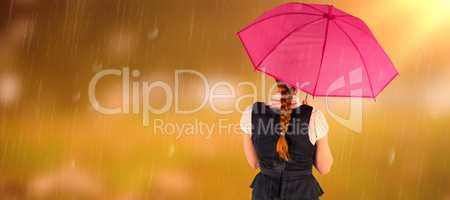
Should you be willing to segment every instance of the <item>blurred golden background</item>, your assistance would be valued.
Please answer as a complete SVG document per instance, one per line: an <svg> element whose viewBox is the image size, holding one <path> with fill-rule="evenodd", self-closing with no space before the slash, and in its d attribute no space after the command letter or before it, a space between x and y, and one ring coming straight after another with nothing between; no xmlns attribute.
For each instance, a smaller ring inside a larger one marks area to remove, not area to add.
<svg viewBox="0 0 450 200"><path fill-rule="evenodd" d="M127 114L105 115L95 111L88 98L88 85L93 76L103 69L119 69L126 67L139 70L141 75L132 81L162 81L173 87L175 71L181 69L195 70L205 75L210 83L226 81L236 88L239 95L251 93L250 89L237 87L240 82L249 81L258 85L258 100L264 99L262 81L271 84L254 70L234 33L265 11L286 1L264 0L163 0L1 0L0 5L0 199L118 199L250 199L249 184L255 173L247 165L241 147L241 136L232 130L213 131L211 135L183 132L181 137L156 131L153 126L142 126L142 114ZM375 101L363 100L362 127L360 134L346 127L325 112L330 126L330 140L335 162L331 174L318 178L325 191L324 199L450 199L450 57L450 0L380 0L376 1L344 0L340 1L303 1L311 3L330 3L365 20L394 62L400 74ZM225 120L227 124L238 124L240 117L240 111L219 115L208 105L202 109L190 115L176 113L173 106L167 113L150 115L151 120L158 119L177 124L191 123L195 120L214 126L220 120ZM186 110L200 104L204 95L201 81L193 77L184 77L181 83L179 106ZM101 82L97 89L97 98L106 105L113 106L122 105L120 77L115 77ZM348 115L349 99L331 99L328 104L333 113L344 117ZM164 93L155 90L147 101L156 107L164 104ZM224 108L233 106L237 99L219 99L216 106ZM309 102L326 112L325 99L317 98ZM241 110L252 103L251 98L247 98L239 103Z"/></svg>

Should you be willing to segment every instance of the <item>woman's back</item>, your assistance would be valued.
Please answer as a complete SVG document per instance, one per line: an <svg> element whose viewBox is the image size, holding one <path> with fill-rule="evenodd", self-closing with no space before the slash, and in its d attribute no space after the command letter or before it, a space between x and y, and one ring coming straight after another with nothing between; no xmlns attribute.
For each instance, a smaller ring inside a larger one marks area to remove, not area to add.
<svg viewBox="0 0 450 200"><path fill-rule="evenodd" d="M279 135L279 129L278 129L280 118L279 111L270 107L262 102L258 102L253 105L252 112L252 139L257 155L260 160L260 168L271 168L277 165L284 165L286 170L311 170L313 165L315 149L314 145L310 142L308 133L309 121L313 108L308 105L302 105L293 109L291 113L291 117L286 136L289 148L289 155L290 159L286 161L280 159L276 152L276 145Z"/></svg>
<svg viewBox="0 0 450 200"><path fill-rule="evenodd" d="M251 185L253 189L253 199L317 199L323 192L311 172L314 162L315 152L315 147L310 141L309 134L309 122L313 108L308 105L302 105L292 110L288 130L285 135L289 148L289 160L282 160L277 153L276 148L277 142L280 136L279 128L280 124L280 116L279 111L261 102L258 102L253 105L251 114L252 132L251 138L256 154L259 159L259 165L261 172L256 176Z"/></svg>

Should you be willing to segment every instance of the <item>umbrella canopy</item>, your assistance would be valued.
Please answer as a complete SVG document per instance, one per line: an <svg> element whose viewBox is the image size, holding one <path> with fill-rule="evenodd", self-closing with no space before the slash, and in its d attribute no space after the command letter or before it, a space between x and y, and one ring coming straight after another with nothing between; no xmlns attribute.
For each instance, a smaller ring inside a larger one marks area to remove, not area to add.
<svg viewBox="0 0 450 200"><path fill-rule="evenodd" d="M393 64L368 27L362 20L330 5L295 3L288 3L277 7L265 13L249 25L237 33L248 54L253 65L256 69L296 87L312 96L366 97L375 98L398 74Z"/></svg>

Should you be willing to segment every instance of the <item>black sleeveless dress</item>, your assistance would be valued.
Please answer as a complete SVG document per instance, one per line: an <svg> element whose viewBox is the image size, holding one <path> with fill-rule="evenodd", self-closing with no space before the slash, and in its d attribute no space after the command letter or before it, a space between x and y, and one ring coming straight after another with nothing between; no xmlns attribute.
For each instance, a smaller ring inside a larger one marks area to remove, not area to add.
<svg viewBox="0 0 450 200"><path fill-rule="evenodd" d="M253 105L252 112L252 141L259 159L260 172L256 175L251 184L253 200L317 200L324 193L319 184L312 174L312 167L314 162L316 150L315 146L311 144L308 133L309 121L313 108L308 105L302 105L292 110L291 119L288 131L285 135L289 146L289 160L285 161L279 158L276 152L276 145L279 135L279 124L280 118L279 111L268 106L261 102L258 102Z"/></svg>

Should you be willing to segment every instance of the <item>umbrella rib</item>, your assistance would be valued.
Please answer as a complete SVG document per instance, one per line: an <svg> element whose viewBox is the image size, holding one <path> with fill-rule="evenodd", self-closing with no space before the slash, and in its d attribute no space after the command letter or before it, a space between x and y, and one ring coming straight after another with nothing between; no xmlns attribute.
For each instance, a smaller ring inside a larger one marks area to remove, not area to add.
<svg viewBox="0 0 450 200"><path fill-rule="evenodd" d="M355 26L355 25L348 22L344 20L339 20L339 21L349 25L355 28L356 29L357 29L364 33L371 35L371 33L366 31L367 30L364 30L359 27Z"/></svg>
<svg viewBox="0 0 450 200"><path fill-rule="evenodd" d="M366 31L358 27L353 24L351 24L351 23L344 20L339 20L339 21L349 25L369 35L370 35L371 39L379 46L381 47L381 46L372 32L371 33L369 27L367 27L369 30L369 32ZM388 59L389 57L386 52L385 52L383 48L382 51L383 53ZM392 61L389 58L389 60L393 66L393 64ZM337 23L336 21L335 23Z"/></svg>
<svg viewBox="0 0 450 200"><path fill-rule="evenodd" d="M242 32L255 25L264 21L277 17L288 15L308 15L319 16L323 16L320 14L311 13L301 12L284 12L286 13L282 13L270 16L267 17L254 22L245 27L241 30L238 32Z"/></svg>
<svg viewBox="0 0 450 200"><path fill-rule="evenodd" d="M300 4L307 7L311 8L323 14L325 14L325 12L309 4L297 2L291 2L286 4Z"/></svg>
<svg viewBox="0 0 450 200"><path fill-rule="evenodd" d="M366 72L367 78L368 79L372 94L372 97L376 96L374 94L373 87L372 85L370 76L368 71L367 68L365 60L363 57L361 52L354 41L353 40L348 34L338 23L334 21L334 22L339 29L343 32L352 44L355 49L358 53L362 62L363 62L363 65Z"/></svg>
<svg viewBox="0 0 450 200"><path fill-rule="evenodd" d="M381 87L380 91L379 89L380 92L384 90L389 84L391 82L398 76L399 76L399 73L397 72L396 71L395 75L391 76L393 77L389 79L383 86L384 87ZM371 98L375 98L377 97L373 97Z"/></svg>
<svg viewBox="0 0 450 200"><path fill-rule="evenodd" d="M325 12L311 5L303 3L299 3L307 7L311 8L320 12L323 14L325 14Z"/></svg>
<svg viewBox="0 0 450 200"><path fill-rule="evenodd" d="M337 18L344 17L351 17L352 15L347 14L341 14L343 15L338 15L334 16Z"/></svg>
<svg viewBox="0 0 450 200"><path fill-rule="evenodd" d="M309 25L319 21L323 19L325 19L321 17L319 18L314 20L302 25L302 26L297 27L290 32L277 43L263 58L257 65L256 67L259 67L265 60L268 57L274 52L279 45L291 35L295 32L296 32L303 29L304 28Z"/></svg>
<svg viewBox="0 0 450 200"><path fill-rule="evenodd" d="M321 71L324 57L326 44L327 44L328 35L329 27L329 23L330 19L327 19L327 21L325 33L324 43L323 43L321 59L319 67L318 74L316 80L316 84L315 84L312 96L315 96L316 91L319 81Z"/></svg>

